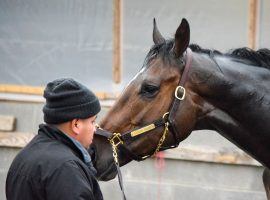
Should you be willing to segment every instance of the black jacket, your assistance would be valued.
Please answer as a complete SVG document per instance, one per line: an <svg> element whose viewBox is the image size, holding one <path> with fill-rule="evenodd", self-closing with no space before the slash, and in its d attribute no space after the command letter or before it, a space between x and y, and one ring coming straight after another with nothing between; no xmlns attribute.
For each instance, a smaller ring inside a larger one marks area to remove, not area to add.
<svg viewBox="0 0 270 200"><path fill-rule="evenodd" d="M72 141L72 140L63 133L57 129L46 125L41 125L38 133L26 147L22 149L13 161L9 170L6 181L6 194L7 200L101 200L103 199L101 191L91 166L86 164L84 161L82 153Z"/></svg>

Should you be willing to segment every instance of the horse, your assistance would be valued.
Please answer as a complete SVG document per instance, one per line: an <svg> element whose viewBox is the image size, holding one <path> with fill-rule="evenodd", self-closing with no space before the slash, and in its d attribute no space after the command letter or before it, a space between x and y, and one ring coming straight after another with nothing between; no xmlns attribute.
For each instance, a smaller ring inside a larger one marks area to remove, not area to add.
<svg viewBox="0 0 270 200"><path fill-rule="evenodd" d="M256 51L246 48L233 49L226 53L222 53L216 50L204 49L195 44L190 44L190 28L187 19L182 19L173 39L165 39L160 33L154 19L153 38L154 44L146 56L142 67L136 76L129 83L105 117L101 121L100 126L105 130L119 134L115 135L120 144L118 150L118 160L121 167L132 160L142 160L162 150L177 147L179 143L187 138L193 130L200 130L205 129L214 130L246 152L262 164L265 168L263 179L268 198L270 200L270 155L270 53L270 49L260 49ZM97 157L95 165L102 171L101 180L108 180L115 177L117 169L112 165L113 159L111 145L107 137L113 137L96 134L93 144L97 150ZM134 132L128 130L139 129Z"/></svg>

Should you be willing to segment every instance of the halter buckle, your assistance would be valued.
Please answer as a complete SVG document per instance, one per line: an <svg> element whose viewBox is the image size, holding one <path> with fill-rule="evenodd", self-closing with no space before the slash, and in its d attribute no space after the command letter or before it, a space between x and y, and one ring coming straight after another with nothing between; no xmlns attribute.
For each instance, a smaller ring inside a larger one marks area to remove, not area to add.
<svg viewBox="0 0 270 200"><path fill-rule="evenodd" d="M114 133L112 138L110 139L109 140L112 145L116 147L120 144L123 144L123 142L121 138L120 139L121 135L120 133Z"/></svg>
<svg viewBox="0 0 270 200"><path fill-rule="evenodd" d="M184 87L180 86L177 86L175 90L175 97L180 100L184 100L186 92ZM183 96L178 96L180 94Z"/></svg>

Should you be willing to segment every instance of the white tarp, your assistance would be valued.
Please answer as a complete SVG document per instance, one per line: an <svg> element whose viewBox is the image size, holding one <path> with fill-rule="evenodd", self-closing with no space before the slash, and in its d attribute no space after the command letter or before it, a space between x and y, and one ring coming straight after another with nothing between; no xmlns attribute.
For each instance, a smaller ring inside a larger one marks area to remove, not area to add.
<svg viewBox="0 0 270 200"><path fill-rule="evenodd" d="M38 0L0 0L0 84L12 84L42 86L51 80L60 77L74 77L96 91L106 91L121 90L139 70L148 51L153 43L152 39L153 17L157 19L158 27L165 38L172 38L183 16L189 21L191 30L191 42L196 43L205 48L213 48L224 52L232 48L248 46L248 37L249 1L245 0L203 0L174 0L170 1L162 0L123 0L122 30L123 34L123 66L122 81L120 86L114 87L112 76L112 66L113 52L112 48L113 28L113 1L105 0L48 0L44 1ZM270 47L270 13L270 3L266 0L261 0L259 20L259 47Z"/></svg>

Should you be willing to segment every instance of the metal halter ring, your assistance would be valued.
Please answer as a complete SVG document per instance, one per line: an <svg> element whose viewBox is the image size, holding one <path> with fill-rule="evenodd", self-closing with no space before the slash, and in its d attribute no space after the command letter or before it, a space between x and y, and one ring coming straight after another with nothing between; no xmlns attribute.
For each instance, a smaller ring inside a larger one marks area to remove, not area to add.
<svg viewBox="0 0 270 200"><path fill-rule="evenodd" d="M165 114L161 117L165 120L167 120L169 113L170 112L168 112L164 113Z"/></svg>
<svg viewBox="0 0 270 200"><path fill-rule="evenodd" d="M185 93L185 88L181 86L178 86L175 90L175 97L180 100L184 100L186 92ZM182 94L182 95L180 98L178 95L178 90L180 90Z"/></svg>

